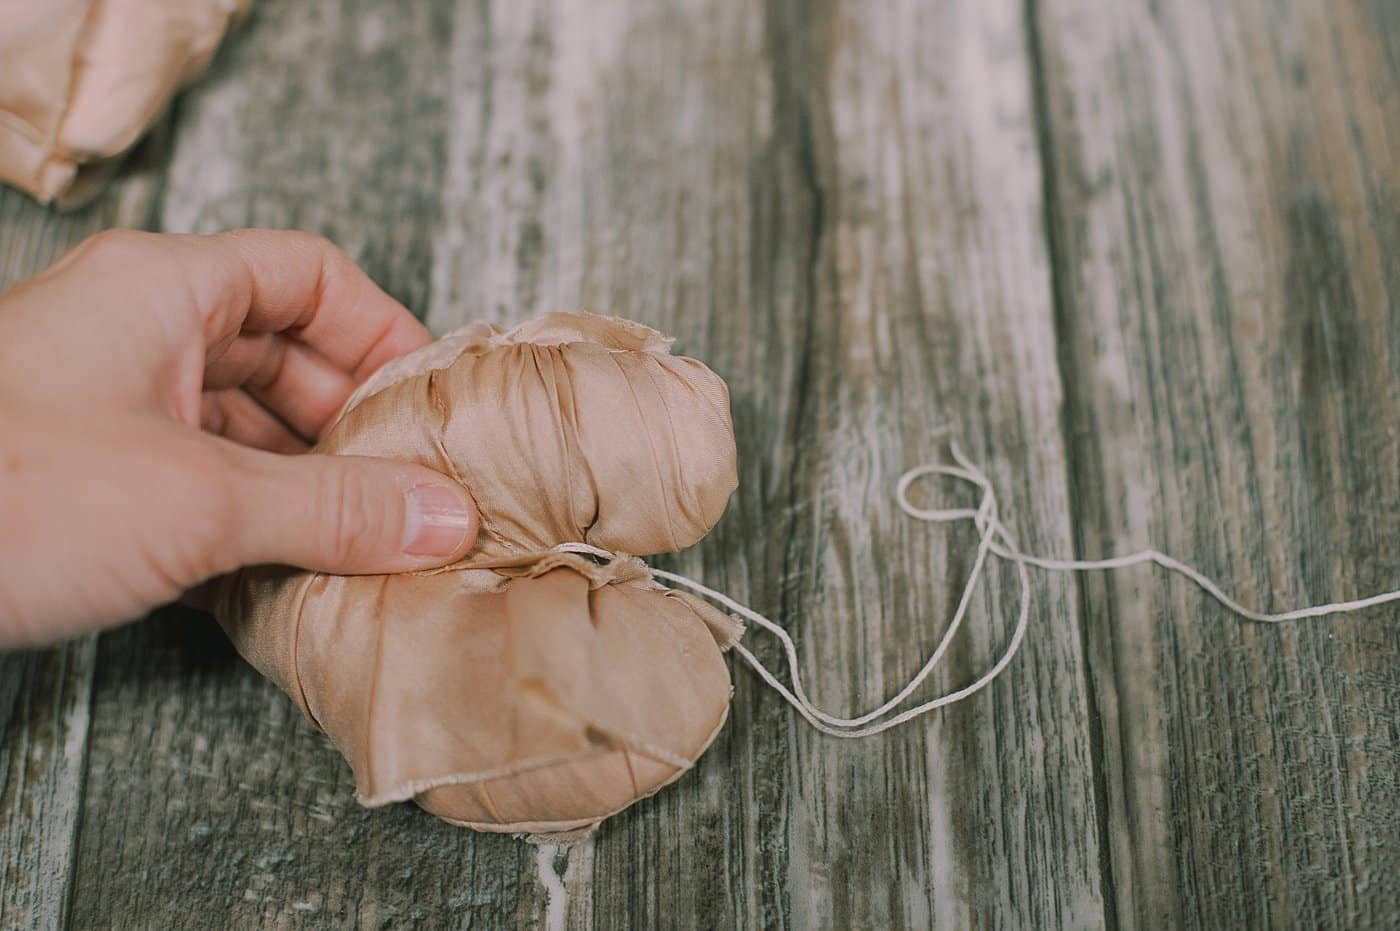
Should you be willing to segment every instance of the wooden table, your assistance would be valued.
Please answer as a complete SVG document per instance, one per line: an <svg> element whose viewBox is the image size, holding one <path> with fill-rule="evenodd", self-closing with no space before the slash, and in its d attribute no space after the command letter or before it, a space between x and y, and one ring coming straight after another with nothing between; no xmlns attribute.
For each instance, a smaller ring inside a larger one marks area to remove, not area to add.
<svg viewBox="0 0 1400 931"><path fill-rule="evenodd" d="M1394 0L958 0L406 3L266 0L106 196L66 217L0 192L0 282L32 274L88 233L117 224L197 232L252 225L314 229L332 237L438 332L475 318L511 321L551 309L603 309L659 326L730 380L740 449L742 485L720 527L692 552L665 561L783 620L798 636L815 693L834 709L877 703L917 668L943 628L971 562L972 530L946 532L904 518L890 496L899 473L942 452L931 428L950 423L1000 487L1006 516L1029 551L1091 558L1155 543L1200 566L1255 605L1276 609L1392 589L1400 579L1400 22ZM1241 623L1185 582L1138 569L1079 577L1036 573L1030 637L1006 675L973 699L881 737L847 743L819 736L740 666L731 722L691 775L569 850L451 829L409 806L359 810L347 766L280 693L240 662L211 621L178 611L58 650L0 656L0 922L5 928L650 927L754 928L1395 927L1400 923L1400 610L1273 627ZM995 570L935 682L943 690L971 681L1004 646L1014 617L1014 572Z"/></svg>

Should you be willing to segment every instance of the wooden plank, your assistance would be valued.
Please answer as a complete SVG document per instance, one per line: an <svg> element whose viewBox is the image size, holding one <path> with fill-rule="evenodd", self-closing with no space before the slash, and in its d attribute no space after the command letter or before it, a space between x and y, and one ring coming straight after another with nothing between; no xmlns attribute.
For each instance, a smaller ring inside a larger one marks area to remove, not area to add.
<svg viewBox="0 0 1400 931"><path fill-rule="evenodd" d="M538 903L532 897L535 853L514 841L451 829L406 805L374 813L357 808L348 767L285 698L243 663L209 619L172 610L102 641L93 700L91 749L72 909L74 927L169 928L290 928L503 925L529 922ZM224 49L208 78L182 101L161 221L165 229L203 231L251 225L294 226L322 232L341 242L392 294L421 309L431 280L431 240L439 213L451 16L449 4L388 5L371 0L317 4L267 0Z"/></svg>
<svg viewBox="0 0 1400 931"><path fill-rule="evenodd" d="M989 462L1026 545L1066 552L1071 544L1050 294L1028 65L1020 3L695 3L523 3L462 9L455 28L453 128L430 323L443 330L480 315L510 321L547 309L585 307L641 319L679 336L678 349L705 359L730 380L740 448L742 486L721 526L694 551L665 561L787 621L800 638L815 693L836 708L879 700L916 669L941 630L969 564L970 532L945 539L894 509L891 484L903 469L936 455L931 427L957 421L971 450ZM986 696L896 733L854 745L819 737L739 666L733 720L691 776L606 825L589 845L542 855L555 900L548 917L573 927L1095 927L1104 921L1086 696L1072 582L1037 583L1036 632L1019 661ZM1002 576L938 681L943 688L971 680L1009 635L1010 578Z"/></svg>
<svg viewBox="0 0 1400 931"><path fill-rule="evenodd" d="M4 857L0 878L0 929L61 927L66 915L89 723L88 709L96 640L88 639L62 648L0 655L0 784L0 849Z"/></svg>
<svg viewBox="0 0 1400 931"><path fill-rule="evenodd" d="M1090 558L1155 542L1232 584L1245 601L1277 609L1391 589L1399 570L1393 544L1400 529L1400 211L1400 28L1392 5L1340 0L1096 4L1087 0L1038 0L1034 24L1044 69L1053 184L1053 238L1081 552ZM1109 879L1117 923L1125 927L1392 927L1400 922L1400 715L1400 613L1393 609L1273 629L1241 624L1188 586L1144 572L1085 581L1092 681L1104 752Z"/></svg>
<svg viewBox="0 0 1400 931"><path fill-rule="evenodd" d="M0 929L61 927L66 918L89 726L89 703L97 641L91 637L56 649L0 653ZM63 215L40 206L15 190L0 187L0 291L46 267L69 248L92 233L113 226L144 226L150 214L167 152L167 135L162 127L132 156L112 187L81 211Z"/></svg>

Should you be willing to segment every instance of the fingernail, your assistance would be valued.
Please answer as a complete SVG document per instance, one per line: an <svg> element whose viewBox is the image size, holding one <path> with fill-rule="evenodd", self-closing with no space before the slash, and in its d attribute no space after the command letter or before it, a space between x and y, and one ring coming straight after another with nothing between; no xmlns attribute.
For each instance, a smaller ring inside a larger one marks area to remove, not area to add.
<svg viewBox="0 0 1400 931"><path fill-rule="evenodd" d="M417 556L451 556L461 551L476 528L477 520L475 509L464 492L445 485L424 485L411 489L406 496L407 506L404 539L404 553Z"/></svg>

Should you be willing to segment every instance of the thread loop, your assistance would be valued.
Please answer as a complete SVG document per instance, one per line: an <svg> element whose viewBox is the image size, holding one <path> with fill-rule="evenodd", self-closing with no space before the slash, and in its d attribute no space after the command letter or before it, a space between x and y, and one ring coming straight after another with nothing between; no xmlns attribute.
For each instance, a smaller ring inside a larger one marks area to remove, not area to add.
<svg viewBox="0 0 1400 931"><path fill-rule="evenodd" d="M997 494L985 472L965 456L955 441L949 440L949 449L955 464L929 463L910 469L897 481L895 496L900 510L910 517L930 523L972 522L979 535L977 553L950 623L925 663L892 698L865 712L848 718L823 711L810 698L803 687L794 640L782 626L725 594L685 576L650 567L651 576L707 598L777 638L783 649L791 688L785 684L740 642L732 648L756 674L799 712L815 729L835 737L853 739L877 734L952 703L966 699L994 681L1010 663L1023 643L1029 621L1030 593L1028 566L1063 573L1121 569L1149 563L1189 579L1231 612L1252 622L1275 623L1353 612L1400 600L1400 589L1360 599L1312 606L1280 613L1265 613L1244 607L1199 570L1153 548L1099 560L1063 560L1022 553L999 515ZM900 707L927 680L942 659L966 617L971 598L991 556L1016 564L1019 590L1017 616L1010 641L992 667L968 685L901 711ZM955 478L977 487L981 495L977 508L919 508L909 500L909 489L920 479L932 475ZM571 542L553 548L611 561L616 555L588 544Z"/></svg>

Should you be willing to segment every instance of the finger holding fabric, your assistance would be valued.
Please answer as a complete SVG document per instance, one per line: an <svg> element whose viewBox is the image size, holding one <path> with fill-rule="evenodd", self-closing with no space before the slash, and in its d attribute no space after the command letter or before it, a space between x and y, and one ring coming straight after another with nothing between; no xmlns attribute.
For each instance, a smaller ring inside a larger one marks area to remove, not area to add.
<svg viewBox="0 0 1400 931"><path fill-rule="evenodd" d="M277 454L304 449L374 368L431 340L426 330L327 240L298 232L247 231L209 236L158 235L121 231L95 236L49 269L0 298L0 643L49 642L138 615L212 576L249 564L282 563L341 573L411 571L451 562L471 548L477 526L474 505L459 483L422 466L364 458Z"/></svg>

